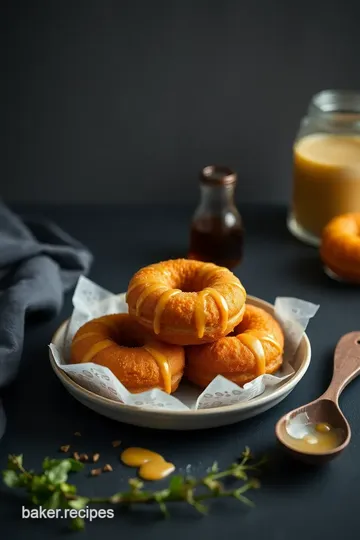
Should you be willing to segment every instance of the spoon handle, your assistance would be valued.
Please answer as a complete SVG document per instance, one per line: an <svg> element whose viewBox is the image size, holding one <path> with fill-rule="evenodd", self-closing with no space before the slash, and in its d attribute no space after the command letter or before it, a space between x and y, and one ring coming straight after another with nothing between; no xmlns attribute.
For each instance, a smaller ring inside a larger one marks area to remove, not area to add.
<svg viewBox="0 0 360 540"><path fill-rule="evenodd" d="M360 374L360 331L359 331L346 334L340 339L336 347L334 355L334 363L333 376L330 385L322 397L329 399L337 403L340 395L344 388L356 377Z"/></svg>

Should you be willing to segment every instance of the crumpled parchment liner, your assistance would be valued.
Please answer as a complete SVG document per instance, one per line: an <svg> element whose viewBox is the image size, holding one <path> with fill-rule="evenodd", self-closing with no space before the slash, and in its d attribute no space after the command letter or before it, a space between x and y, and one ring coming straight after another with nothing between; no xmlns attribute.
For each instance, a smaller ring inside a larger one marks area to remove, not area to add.
<svg viewBox="0 0 360 540"><path fill-rule="evenodd" d="M80 276L73 298L74 309L66 331L63 346L50 345L50 350L57 365L81 386L101 396L132 406L148 409L166 409L170 410L207 409L248 401L263 393L265 389L276 386L294 373L292 362L298 346L309 321L316 313L319 306L294 298L275 298L275 315L283 328L285 336L285 349L283 367L274 375L263 375L248 383L242 388L221 376L217 376L203 392L183 379L176 393L170 396L161 390L156 389L139 394L130 394L108 368L91 363L72 365L67 365L72 338L76 332L85 322L103 315L128 311L125 299L125 294L115 295L104 289L83 276Z"/></svg>

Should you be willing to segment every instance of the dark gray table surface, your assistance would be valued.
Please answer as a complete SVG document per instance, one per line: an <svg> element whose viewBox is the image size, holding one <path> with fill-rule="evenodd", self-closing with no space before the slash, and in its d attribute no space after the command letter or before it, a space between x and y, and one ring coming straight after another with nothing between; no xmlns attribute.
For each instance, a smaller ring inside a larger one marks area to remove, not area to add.
<svg viewBox="0 0 360 540"><path fill-rule="evenodd" d="M249 293L272 302L277 295L294 296L320 304L320 310L307 329L312 346L312 360L307 374L286 400L266 413L233 426L198 432L167 432L147 430L117 423L89 411L68 394L52 371L49 363L47 346L55 329L71 313L71 293L67 296L62 313L53 321L29 319L20 373L18 378L3 394L8 420L7 432L0 442L0 467L5 466L7 453L24 453L26 465L37 468L45 455L56 456L60 445L73 442L80 451L99 451L104 459L113 465L114 473L90 479L85 473L78 473L79 491L92 495L104 495L124 488L126 480L134 472L119 464L119 450L111 447L111 440L121 439L123 447L133 445L149 447L162 453L182 469L190 464L193 475L201 474L216 459L222 467L232 462L248 444L256 455L269 454L269 464L262 474L262 487L251 495L257 507L249 509L234 500L213 503L208 517L201 517L185 506L174 506L171 520L163 520L154 508L138 508L106 520L97 520L88 525L84 537L96 540L102 534L118 538L176 539L191 538L261 538L302 540L322 537L331 540L356 538L360 498L360 380L352 382L343 395L341 405L351 424L353 436L351 445L343 455L326 467L316 468L299 464L286 457L276 445L273 429L277 419L288 410L313 399L325 389L331 377L333 349L342 334L360 328L360 290L353 287L341 285L324 276L316 249L301 244L291 237L285 228L286 209L277 207L243 207L242 211L246 228L245 258L236 272ZM189 222L192 209L156 207L47 207L18 207L21 212L51 218L91 248L96 258L89 277L111 291L124 291L132 274L140 267L153 262L186 254ZM59 520L21 520L22 498L0 487L0 537L5 539L59 539L65 537L65 524ZM81 440L73 438L74 431L82 432Z"/></svg>

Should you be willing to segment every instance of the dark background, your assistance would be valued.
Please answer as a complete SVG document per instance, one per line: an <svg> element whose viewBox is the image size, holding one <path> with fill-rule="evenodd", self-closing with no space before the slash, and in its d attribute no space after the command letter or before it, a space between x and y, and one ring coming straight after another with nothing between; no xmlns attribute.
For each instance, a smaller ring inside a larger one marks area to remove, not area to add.
<svg viewBox="0 0 360 540"><path fill-rule="evenodd" d="M2 97L0 195L10 202L195 202L197 196L197 170L207 164L217 162L234 167L239 173L238 201L288 202L291 189L291 145L312 94L324 88L360 88L360 1L340 0L292 2L288 0L148 1L72 1L6 1L1 13Z"/></svg>
<svg viewBox="0 0 360 540"><path fill-rule="evenodd" d="M298 127L312 94L326 88L360 88L360 1L223 0L215 2L193 1L15 1L4 2L0 14L1 99L0 196L13 203L89 203L83 206L23 205L21 210L50 218L89 247L95 256L90 278L112 291L124 290L132 274L143 265L186 253L190 206L197 202L197 169L214 161L234 167L239 173L238 202L287 203L291 189L291 147ZM262 488L252 495L256 508L248 511L233 501L215 504L206 520L198 519L185 509L175 509L171 521L162 521L151 509L122 515L104 524L98 521L89 526L85 538L142 538L161 540L230 538L284 540L355 538L358 526L360 425L358 401L359 379L346 390L340 403L352 427L352 443L344 454L324 469L305 468L287 459L275 446L274 425L282 414L321 395L331 378L333 348L342 334L358 328L358 291L326 278L317 251L294 240L285 229L286 208L244 205L242 212L248 230L246 251L239 275L250 293L273 303L275 296L293 296L321 304L321 309L307 329L314 354L307 375L284 402L264 414L231 427L184 434L143 430L112 422L86 409L66 393L50 369L46 346L57 326L71 314L71 293L67 295L64 308L55 320L28 324L19 376L3 395L9 426L1 444L0 469L4 468L7 453L24 453L27 466L38 469L41 456L56 456L59 445L70 443L73 431L82 431L80 451L100 451L103 460L112 464L115 472L95 480L82 473L77 477L81 494L104 495L125 489L126 478L134 472L123 468L109 441L121 438L124 446L143 446L159 450L182 471L190 464L193 475L200 476L215 459L222 467L233 461L246 444L258 455L269 454L269 467L261 474ZM0 538L17 540L70 538L57 520L20 520L21 495L12 495L0 487ZM90 203L128 203L122 212L108 206ZM166 204L149 206L155 203L185 203L177 212ZM139 202L149 204L147 208L129 204Z"/></svg>

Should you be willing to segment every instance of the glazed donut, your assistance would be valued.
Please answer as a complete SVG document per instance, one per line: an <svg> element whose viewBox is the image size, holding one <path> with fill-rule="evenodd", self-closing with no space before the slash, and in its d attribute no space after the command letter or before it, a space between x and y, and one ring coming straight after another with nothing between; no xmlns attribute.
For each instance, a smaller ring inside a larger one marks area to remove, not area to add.
<svg viewBox="0 0 360 540"><path fill-rule="evenodd" d="M165 344L157 340L135 320L127 314L107 315L87 322L76 332L71 345L71 364L92 362L109 368L124 386L132 393L138 393L156 388L162 389L170 394L176 390L182 377L184 369L184 349L179 346Z"/></svg>
<svg viewBox="0 0 360 540"><path fill-rule="evenodd" d="M320 249L320 255L324 265L332 271L337 276L353 283L360 283L360 213L348 213L333 218L326 226L323 231Z"/></svg>
<svg viewBox="0 0 360 540"><path fill-rule="evenodd" d="M263 309L247 304L243 319L231 335L223 338L214 343L189 347L187 351L187 361L185 374L189 381L203 388L207 386L217 375L221 375L241 386L262 374L275 372L281 366L284 343L284 337L280 326L274 318Z"/></svg>
<svg viewBox="0 0 360 540"><path fill-rule="evenodd" d="M163 341L174 344L183 345L192 345L214 341L228 334L242 319L245 307L246 291L237 277L229 270L214 264L185 259L177 259L151 265L139 270L130 281L126 297L130 314L134 316L144 327L152 331Z"/></svg>

